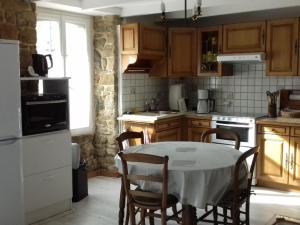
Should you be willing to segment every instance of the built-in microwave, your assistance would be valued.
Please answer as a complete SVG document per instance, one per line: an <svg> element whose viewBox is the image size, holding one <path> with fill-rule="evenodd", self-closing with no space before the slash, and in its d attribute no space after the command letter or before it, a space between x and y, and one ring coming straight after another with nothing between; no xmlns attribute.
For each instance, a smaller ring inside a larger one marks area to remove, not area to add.
<svg viewBox="0 0 300 225"><path fill-rule="evenodd" d="M22 96L22 127L23 135L29 135L49 132L61 130L68 129L68 105L67 96L60 94L44 94L40 95L32 95Z"/></svg>

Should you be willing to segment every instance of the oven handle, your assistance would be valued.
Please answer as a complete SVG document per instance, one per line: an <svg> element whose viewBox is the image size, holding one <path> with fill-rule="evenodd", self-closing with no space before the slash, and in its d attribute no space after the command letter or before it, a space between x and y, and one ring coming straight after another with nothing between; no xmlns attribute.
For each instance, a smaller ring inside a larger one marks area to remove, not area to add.
<svg viewBox="0 0 300 225"><path fill-rule="evenodd" d="M216 123L216 126L221 125L221 126L232 127L247 128L253 128L253 126L238 125L228 124Z"/></svg>
<svg viewBox="0 0 300 225"><path fill-rule="evenodd" d="M38 101L26 102L26 105L38 105L49 104L53 104L64 103L68 101L66 100L53 100L49 101Z"/></svg>

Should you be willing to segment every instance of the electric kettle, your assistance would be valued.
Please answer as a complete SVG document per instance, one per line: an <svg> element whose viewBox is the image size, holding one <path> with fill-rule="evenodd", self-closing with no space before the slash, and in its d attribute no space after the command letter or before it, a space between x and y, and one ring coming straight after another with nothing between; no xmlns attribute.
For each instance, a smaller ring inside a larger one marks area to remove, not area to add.
<svg viewBox="0 0 300 225"><path fill-rule="evenodd" d="M39 75L40 76L46 76L48 74L48 70L53 67L53 63L52 56L50 54L46 55L37 54L33 54L32 57L32 62L35 73ZM51 64L49 67L48 65L47 59L48 57Z"/></svg>

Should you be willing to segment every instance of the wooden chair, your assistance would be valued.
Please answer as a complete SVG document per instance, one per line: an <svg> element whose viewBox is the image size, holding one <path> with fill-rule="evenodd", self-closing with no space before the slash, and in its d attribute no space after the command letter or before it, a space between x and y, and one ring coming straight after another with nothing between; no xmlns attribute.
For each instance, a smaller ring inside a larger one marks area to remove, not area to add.
<svg viewBox="0 0 300 225"><path fill-rule="evenodd" d="M149 221L150 225L154 225L154 217L161 217L161 225L166 225L168 220L173 218L177 220L177 215L167 216L167 209L175 206L178 202L177 198L172 195L168 195L168 156L162 157L151 155L135 153L128 154L124 154L122 151L118 153L122 161L123 171L123 182L125 187L125 191L128 199L129 208L131 225L136 225L136 207L140 209L141 213L141 221L137 224L145 225L145 217L149 215ZM128 162L131 163L137 162L141 165L149 164L155 164L162 167L162 175L148 175L128 174ZM160 183L162 187L161 193L146 191L144 191L138 188L136 189L131 189L131 184L134 184L139 181L142 182L151 182ZM154 213L158 210L161 210L161 214Z"/></svg>
<svg viewBox="0 0 300 225"><path fill-rule="evenodd" d="M229 224L238 225L243 224L250 225L250 215L249 217L250 209L250 197L252 193L251 190L251 185L255 166L258 154L258 148L257 146L245 152L241 155L236 163L234 171L233 180L233 186L232 190L228 191L223 197L217 204L213 206L213 209L205 213L197 221L209 222L214 224ZM246 186L243 186L244 183L240 173L242 170L243 165L250 156L253 156L250 166L250 169L247 175L247 182ZM214 219L213 221L205 219L207 216L213 212ZM223 214L219 214L217 210L220 206L223 210ZM245 220L242 221L240 218L241 214L245 214ZM222 222L218 221L218 216L220 216L224 219ZM245 211L241 211L241 207L245 204ZM230 210L231 216L227 216L227 210ZM232 220L232 222L228 223L228 219Z"/></svg>
<svg viewBox="0 0 300 225"><path fill-rule="evenodd" d="M235 142L235 149L239 150L240 144L240 138L238 134L236 132L221 128L216 128L205 131L202 135L201 138L202 143L203 142L208 142L208 137L209 139L210 135L214 134L218 135L219 134L226 135L226 139L227 138L230 140L234 140Z"/></svg>
<svg viewBox="0 0 300 225"><path fill-rule="evenodd" d="M118 143L119 147L119 151L123 151L124 149L123 143L124 141L128 141L129 146L132 146L132 142L130 142L134 139L139 139L141 144L144 144L144 136L143 132L135 132L131 131L127 131L122 133L116 138L116 139Z"/></svg>
<svg viewBox="0 0 300 225"><path fill-rule="evenodd" d="M122 133L116 138L119 148L119 152L123 151L124 149L124 145L123 145L125 141L128 141L128 145L132 147L132 143L137 143L132 141L135 139L137 139L142 144L144 144L144 136L143 132L139 132L127 131ZM124 184L123 186L123 181L122 183L120 193L120 200L119 205L120 203L119 209L120 207L119 218L119 225L123 225L124 215L125 201L126 203ZM129 211L127 206L126 210L125 225L128 225L129 223Z"/></svg>

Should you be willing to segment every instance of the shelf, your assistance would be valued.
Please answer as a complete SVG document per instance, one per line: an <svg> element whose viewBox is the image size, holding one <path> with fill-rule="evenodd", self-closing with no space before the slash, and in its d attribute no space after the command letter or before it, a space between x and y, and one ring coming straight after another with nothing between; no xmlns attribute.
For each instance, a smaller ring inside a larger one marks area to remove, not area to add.
<svg viewBox="0 0 300 225"><path fill-rule="evenodd" d="M46 80L68 80L72 78L69 77L56 77L58 78L53 77L51 78L47 77L43 77L39 76L40 77L21 77L20 80L23 81L31 81Z"/></svg>

